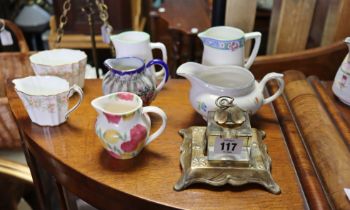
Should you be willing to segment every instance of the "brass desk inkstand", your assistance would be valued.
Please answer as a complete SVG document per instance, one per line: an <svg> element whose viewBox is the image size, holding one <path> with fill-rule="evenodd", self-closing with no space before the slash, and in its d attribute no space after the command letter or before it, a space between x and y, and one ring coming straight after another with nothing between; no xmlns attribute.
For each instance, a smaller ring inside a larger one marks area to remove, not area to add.
<svg viewBox="0 0 350 210"><path fill-rule="evenodd" d="M250 121L248 113L236 106L232 103L234 99L230 97L222 96L216 100L217 111L208 111L208 120L207 127L199 126L194 126L187 129L182 129L178 132L183 136L184 140L181 149L180 161L182 170L182 175L174 187L175 190L179 191L184 189L194 183L205 183L215 186L221 186L228 183L234 186L242 185L248 183L257 183L263 185L266 189L275 194L280 193L280 189L273 179L270 171L271 167L271 159L268 155L266 146L261 142L265 136L265 132L251 127Z"/></svg>

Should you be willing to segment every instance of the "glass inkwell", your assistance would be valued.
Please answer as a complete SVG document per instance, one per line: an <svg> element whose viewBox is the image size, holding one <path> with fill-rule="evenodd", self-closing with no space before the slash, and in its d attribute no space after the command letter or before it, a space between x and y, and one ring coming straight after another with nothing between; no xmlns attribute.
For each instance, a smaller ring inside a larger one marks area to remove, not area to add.
<svg viewBox="0 0 350 210"><path fill-rule="evenodd" d="M181 153L180 160L182 171L182 175L173 188L178 191L182 190L194 183L204 183L215 186L221 186L227 184L237 186L249 183L257 183L263 185L266 189L275 194L280 193L280 189L273 179L270 171L271 167L271 159L268 155L266 145L261 142L265 136L265 132L251 127L249 115L247 112L234 105L232 97L222 96L215 101L218 108L214 111L209 111L207 117L207 127L201 126L193 126L187 129L182 129L178 132L183 136L184 141L180 149Z"/></svg>

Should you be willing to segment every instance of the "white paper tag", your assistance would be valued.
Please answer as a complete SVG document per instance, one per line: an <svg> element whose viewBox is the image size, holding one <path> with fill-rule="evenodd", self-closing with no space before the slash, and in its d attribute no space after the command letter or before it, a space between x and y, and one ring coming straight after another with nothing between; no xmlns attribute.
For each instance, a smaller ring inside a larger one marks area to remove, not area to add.
<svg viewBox="0 0 350 210"><path fill-rule="evenodd" d="M240 139L226 139L218 137L215 142L214 149L214 153L219 154L223 154L228 155L233 154L231 155L237 154L241 154L242 149L243 145L243 141Z"/></svg>
<svg viewBox="0 0 350 210"><path fill-rule="evenodd" d="M101 35L104 43L108 44L110 43L110 39L109 37L112 31L112 28L105 24L104 23L101 27Z"/></svg>
<svg viewBox="0 0 350 210"><path fill-rule="evenodd" d="M1 31L0 34L0 39L3 46L6 46L13 45L13 41L11 33L5 29Z"/></svg>
<svg viewBox="0 0 350 210"><path fill-rule="evenodd" d="M350 199L350 188L344 188L344 190L348 199L349 201Z"/></svg>

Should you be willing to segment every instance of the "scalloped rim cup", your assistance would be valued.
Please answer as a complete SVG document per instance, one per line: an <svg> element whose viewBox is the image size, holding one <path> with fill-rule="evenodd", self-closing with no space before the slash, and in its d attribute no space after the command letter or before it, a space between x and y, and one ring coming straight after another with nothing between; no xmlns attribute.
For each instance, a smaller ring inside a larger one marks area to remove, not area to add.
<svg viewBox="0 0 350 210"><path fill-rule="evenodd" d="M87 60L87 56L85 52L80 50L66 49L54 49L50 50L44 50L30 56L29 59L31 63L33 69L36 75L42 75L40 76L48 75L57 76L62 78L68 81L70 86L76 84L82 88L84 87L85 73L86 64Z"/></svg>

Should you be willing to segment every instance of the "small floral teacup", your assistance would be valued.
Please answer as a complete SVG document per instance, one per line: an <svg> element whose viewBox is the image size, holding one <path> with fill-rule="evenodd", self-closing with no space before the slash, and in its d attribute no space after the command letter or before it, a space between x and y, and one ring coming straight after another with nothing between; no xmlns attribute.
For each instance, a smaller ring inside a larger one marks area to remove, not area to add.
<svg viewBox="0 0 350 210"><path fill-rule="evenodd" d="M133 93L127 92L117 92L94 99L91 103L98 113L98 115L95 127L97 135L101 141L104 147L112 157L119 159L129 159L134 157L147 145L160 135L164 130L166 126L167 116L160 108L153 106L142 107L142 101L140 97ZM147 113L152 112L160 116L162 120L162 124L154 133L150 135L151 121Z"/></svg>
<svg viewBox="0 0 350 210"><path fill-rule="evenodd" d="M15 79L12 81L15 85L15 89L18 95L25 107L32 122L42 126L55 126L60 124L66 121L70 113L76 109L80 104L83 98L83 91L79 86L75 85L69 88L69 83L67 80L54 76L31 76L19 79ZM72 92L77 92L80 97L78 101L72 108L68 110L68 106L69 98L74 93Z"/></svg>

